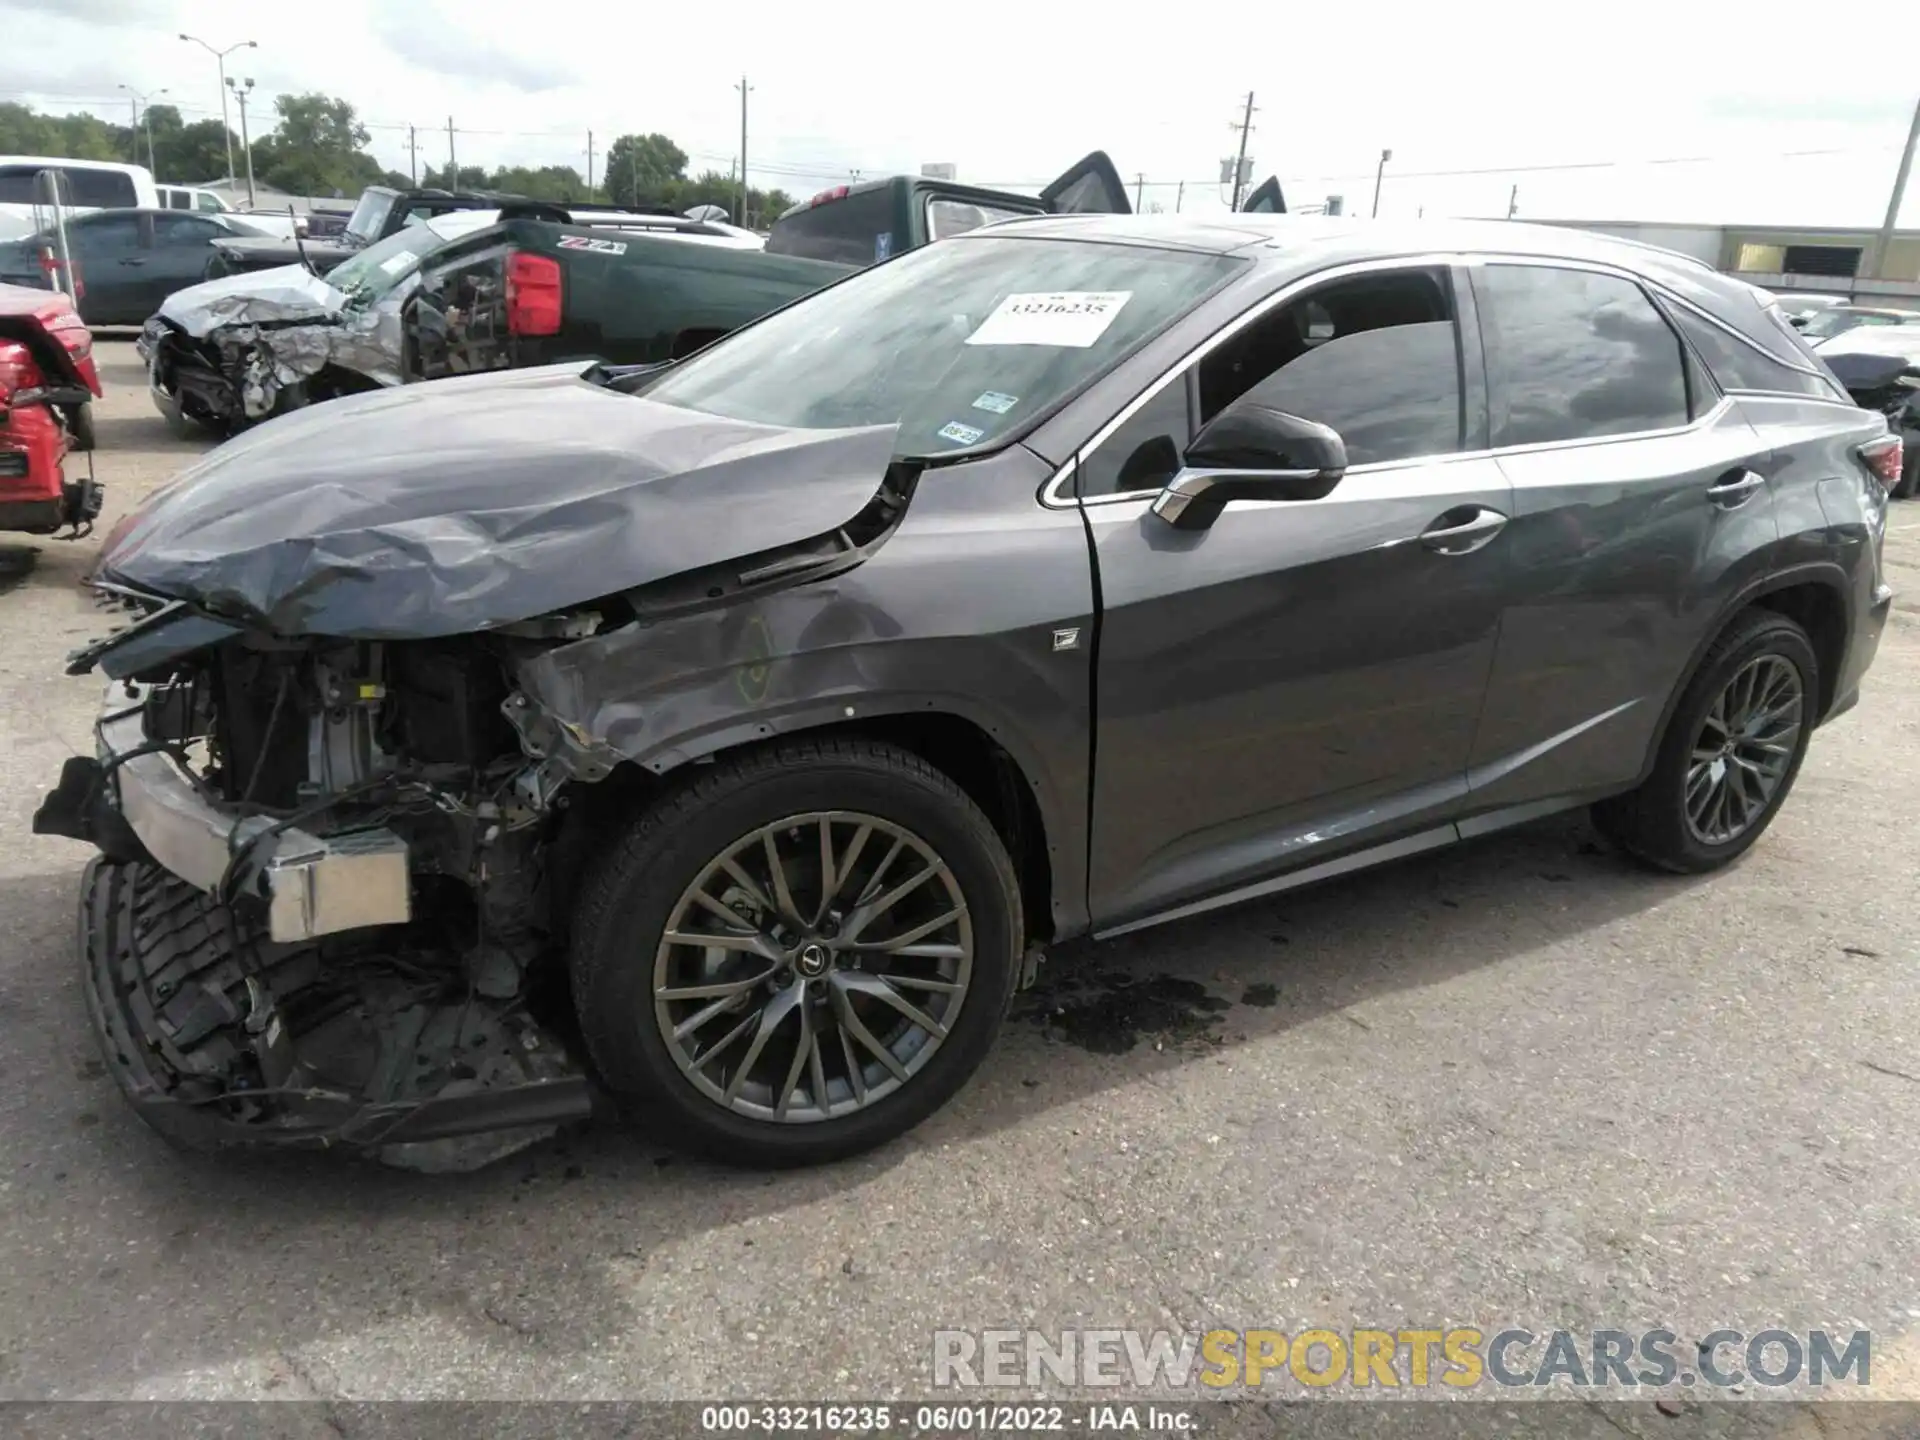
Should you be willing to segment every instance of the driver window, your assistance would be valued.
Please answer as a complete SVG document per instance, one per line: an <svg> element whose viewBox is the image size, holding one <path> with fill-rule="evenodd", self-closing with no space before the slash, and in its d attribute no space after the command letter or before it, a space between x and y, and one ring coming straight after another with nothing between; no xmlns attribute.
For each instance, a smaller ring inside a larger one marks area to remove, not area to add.
<svg viewBox="0 0 1920 1440"><path fill-rule="evenodd" d="M1242 397L1330 426L1342 434L1353 466L1452 453L1463 448L1463 392L1450 280L1441 269L1367 274L1317 288L1250 324L1211 351L1196 366L1200 426ZM1180 469L1181 457L1194 431L1185 375L1170 381L1089 455L1078 471L1082 497L1158 489Z"/></svg>
<svg viewBox="0 0 1920 1440"><path fill-rule="evenodd" d="M1330 426L1342 435L1353 466L1457 452L1461 447L1463 414L1459 350L1448 278L1440 271L1416 270L1369 274L1321 287L1254 323L1211 352L1199 365L1200 424L1242 398Z"/></svg>

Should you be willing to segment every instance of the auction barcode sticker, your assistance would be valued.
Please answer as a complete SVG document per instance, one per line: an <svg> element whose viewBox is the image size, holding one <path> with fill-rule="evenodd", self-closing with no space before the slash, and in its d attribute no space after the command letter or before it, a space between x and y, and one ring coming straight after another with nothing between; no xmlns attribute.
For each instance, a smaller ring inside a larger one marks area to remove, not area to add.
<svg viewBox="0 0 1920 1440"><path fill-rule="evenodd" d="M1056 292L1011 294L1005 298L964 343L968 345L1036 345L1073 348L1090 348L1105 332L1131 297L1131 292Z"/></svg>

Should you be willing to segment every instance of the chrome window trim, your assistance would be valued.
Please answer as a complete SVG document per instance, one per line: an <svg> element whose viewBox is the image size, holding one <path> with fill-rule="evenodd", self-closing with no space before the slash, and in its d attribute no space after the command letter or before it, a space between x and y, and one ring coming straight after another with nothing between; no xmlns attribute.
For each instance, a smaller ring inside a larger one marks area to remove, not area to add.
<svg viewBox="0 0 1920 1440"><path fill-rule="evenodd" d="M1147 387L1060 466L1041 490L1041 503L1049 508L1094 507L1147 498L1159 492L1132 491L1075 500L1068 489L1078 464L1187 368L1248 324L1307 289L1329 281L1376 270L1460 265L1513 264L1597 272L1667 294L1664 288L1635 272L1606 262L1498 253L1438 254L1354 262L1304 276L1281 289L1195 347ZM1353 466L1346 474L1363 475L1415 467L1673 437L1715 426L1732 407L1734 393L1841 404L1797 392L1763 392L1723 392L1716 404L1684 425L1646 431L1583 437L1466 451L1449 451Z"/></svg>

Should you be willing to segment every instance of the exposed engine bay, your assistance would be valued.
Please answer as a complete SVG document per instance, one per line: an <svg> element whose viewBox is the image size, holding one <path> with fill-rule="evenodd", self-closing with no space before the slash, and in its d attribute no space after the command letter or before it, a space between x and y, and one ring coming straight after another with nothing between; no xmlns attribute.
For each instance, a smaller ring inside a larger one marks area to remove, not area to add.
<svg viewBox="0 0 1920 1440"><path fill-rule="evenodd" d="M133 623L76 654L69 668L110 673L98 758L73 758L35 820L35 831L88 840L102 850L84 886L80 930L91 1007L121 1087L161 1133L193 1146L257 1143L355 1148L412 1168L467 1168L490 1161L592 1113L594 1092L579 1060L563 971L570 888L638 771L614 780L622 755L553 709L538 682L555 655L621 644L635 632L672 633L674 621L712 627L718 605L854 564L903 514L907 496L885 485L854 523L823 537L483 633L408 640L292 638L222 620L199 608L96 581L103 600L134 612Z"/></svg>
<svg viewBox="0 0 1920 1440"><path fill-rule="evenodd" d="M534 780L540 762L524 753L506 716L512 640L488 638L394 644L282 642L241 635L123 688L149 746L177 764L212 803L250 817L210 894L155 865L136 837L79 821L106 853L90 873L81 918L96 1019L116 1038L123 1083L166 1134L204 1144L249 1137L372 1148L401 1163L434 1166L479 1163L589 1112L588 1088L561 1035L533 1015L539 968L556 943L549 859L566 807ZM369 869L351 877L373 891L308 912L302 936L279 938L266 876L288 834L336 845L370 841L392 861L385 884ZM107 776L98 762L72 761L61 788L80 817ZM454 1140L473 1128L500 1133Z"/></svg>

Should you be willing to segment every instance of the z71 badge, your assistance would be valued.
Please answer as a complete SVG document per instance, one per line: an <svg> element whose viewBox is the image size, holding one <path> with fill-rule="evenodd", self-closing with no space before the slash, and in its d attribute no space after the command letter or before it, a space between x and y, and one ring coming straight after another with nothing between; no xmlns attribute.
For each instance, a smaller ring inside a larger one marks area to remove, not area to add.
<svg viewBox="0 0 1920 1440"><path fill-rule="evenodd" d="M624 254L628 247L625 242L596 237L565 235L558 238L558 248L589 251L617 255Z"/></svg>

